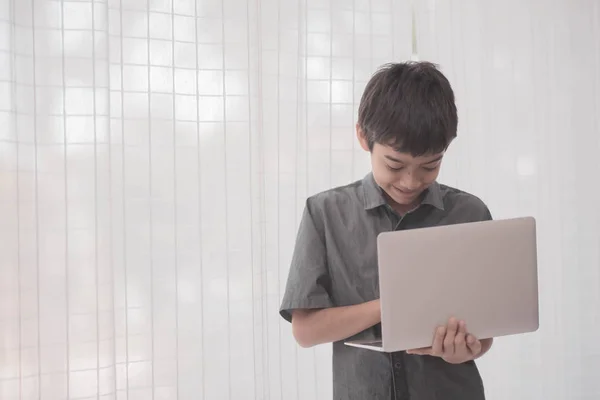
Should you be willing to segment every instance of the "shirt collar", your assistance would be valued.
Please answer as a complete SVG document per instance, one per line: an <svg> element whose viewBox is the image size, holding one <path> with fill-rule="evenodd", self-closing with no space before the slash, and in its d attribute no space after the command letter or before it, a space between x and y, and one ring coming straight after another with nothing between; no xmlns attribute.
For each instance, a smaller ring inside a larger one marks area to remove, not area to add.
<svg viewBox="0 0 600 400"><path fill-rule="evenodd" d="M363 179L362 183L364 194L364 206L365 210L370 210L386 204L386 201L382 190L375 181L372 173L370 173ZM428 204L443 211L444 209L443 195L440 186L437 182L430 185L421 204Z"/></svg>
<svg viewBox="0 0 600 400"><path fill-rule="evenodd" d="M444 206L443 195L439 183L435 180L429 187L421 204L428 204L444 212Z"/></svg>

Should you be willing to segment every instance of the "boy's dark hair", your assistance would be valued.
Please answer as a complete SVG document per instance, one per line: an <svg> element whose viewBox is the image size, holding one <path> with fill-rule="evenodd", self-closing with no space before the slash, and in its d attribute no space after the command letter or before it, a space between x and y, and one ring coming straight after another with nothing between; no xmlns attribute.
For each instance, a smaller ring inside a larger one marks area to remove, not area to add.
<svg viewBox="0 0 600 400"><path fill-rule="evenodd" d="M358 123L372 150L374 143L393 146L395 150L417 156L444 152L457 134L458 119L453 90L448 80L438 69L437 65L427 62L404 62L385 64L372 76L365 89L359 106Z"/></svg>

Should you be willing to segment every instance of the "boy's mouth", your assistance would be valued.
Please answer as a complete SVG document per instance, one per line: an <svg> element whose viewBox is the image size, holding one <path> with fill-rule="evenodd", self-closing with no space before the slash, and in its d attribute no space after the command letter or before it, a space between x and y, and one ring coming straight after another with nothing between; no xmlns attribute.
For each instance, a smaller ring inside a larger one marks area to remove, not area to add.
<svg viewBox="0 0 600 400"><path fill-rule="evenodd" d="M395 186L393 186L396 190L404 195L409 196L414 195L419 192L416 190L414 190L410 191L399 188Z"/></svg>

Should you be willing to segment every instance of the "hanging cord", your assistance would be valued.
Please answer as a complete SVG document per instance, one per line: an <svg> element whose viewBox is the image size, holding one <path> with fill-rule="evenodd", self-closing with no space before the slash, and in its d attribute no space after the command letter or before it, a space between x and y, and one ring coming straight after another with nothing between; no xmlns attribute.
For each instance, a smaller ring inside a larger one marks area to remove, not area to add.
<svg viewBox="0 0 600 400"><path fill-rule="evenodd" d="M411 16L411 24L412 22L411 31L412 46L411 59L413 61L419 61L418 50L417 30L415 4L416 0L410 0Z"/></svg>

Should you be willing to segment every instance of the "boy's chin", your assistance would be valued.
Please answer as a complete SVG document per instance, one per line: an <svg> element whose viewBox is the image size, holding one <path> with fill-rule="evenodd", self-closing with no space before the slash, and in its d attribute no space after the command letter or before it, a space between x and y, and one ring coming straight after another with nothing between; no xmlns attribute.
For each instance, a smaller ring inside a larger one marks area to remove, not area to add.
<svg viewBox="0 0 600 400"><path fill-rule="evenodd" d="M398 204L406 206L409 206L413 204L419 199L421 192L414 193L412 194L406 194L399 191L395 191L394 196L391 196Z"/></svg>

